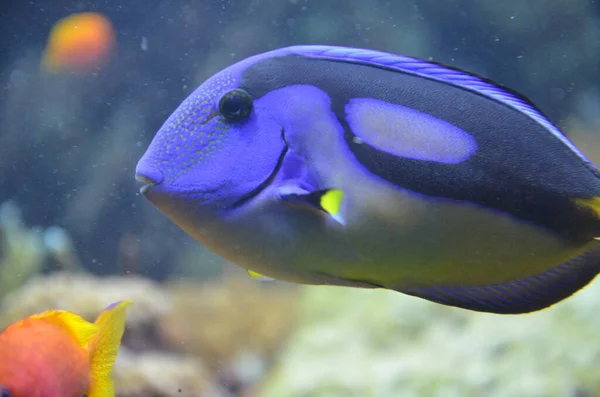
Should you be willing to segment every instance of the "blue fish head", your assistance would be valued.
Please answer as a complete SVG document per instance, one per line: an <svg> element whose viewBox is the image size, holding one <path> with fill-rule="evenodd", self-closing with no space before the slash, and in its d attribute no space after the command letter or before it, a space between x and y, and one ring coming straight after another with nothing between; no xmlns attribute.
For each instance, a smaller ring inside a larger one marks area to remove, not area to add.
<svg viewBox="0 0 600 397"><path fill-rule="evenodd" d="M140 192L160 210L181 226L184 219L211 216L234 208L258 195L269 183L275 173L286 147L283 137L283 128L272 103L253 97L240 87L241 75L247 61L233 65L213 76L195 90L170 116L157 133L146 152L137 164L136 179L145 183Z"/></svg>

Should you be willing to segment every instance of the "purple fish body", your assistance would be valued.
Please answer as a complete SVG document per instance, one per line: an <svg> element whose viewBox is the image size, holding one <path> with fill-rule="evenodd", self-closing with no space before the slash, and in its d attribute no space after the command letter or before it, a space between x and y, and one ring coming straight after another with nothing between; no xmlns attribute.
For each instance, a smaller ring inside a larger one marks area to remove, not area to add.
<svg viewBox="0 0 600 397"><path fill-rule="evenodd" d="M443 304L492 313L521 313L542 309L564 299L589 283L598 273L600 261L600 177L596 168L541 111L523 96L470 73L418 59L369 50L323 46L293 46L250 57L219 72L196 89L168 118L137 165L136 177L147 184L141 189L145 197L181 228L210 249L255 274L298 283L392 289Z"/></svg>

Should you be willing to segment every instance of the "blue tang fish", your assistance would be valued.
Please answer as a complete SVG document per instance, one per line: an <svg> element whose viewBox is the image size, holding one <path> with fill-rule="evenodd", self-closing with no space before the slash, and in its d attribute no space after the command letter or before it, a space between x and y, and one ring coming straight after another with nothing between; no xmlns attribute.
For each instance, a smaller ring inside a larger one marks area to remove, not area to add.
<svg viewBox="0 0 600 397"><path fill-rule="evenodd" d="M249 273L296 283L391 289L439 303L477 311L514 314L539 310L561 301L588 284L600 270L600 172L527 98L476 75L427 61L370 50L327 46L293 46L250 57L217 73L197 88L168 118L137 165L136 178L145 183L140 193L178 226L214 252L247 269Z"/></svg>

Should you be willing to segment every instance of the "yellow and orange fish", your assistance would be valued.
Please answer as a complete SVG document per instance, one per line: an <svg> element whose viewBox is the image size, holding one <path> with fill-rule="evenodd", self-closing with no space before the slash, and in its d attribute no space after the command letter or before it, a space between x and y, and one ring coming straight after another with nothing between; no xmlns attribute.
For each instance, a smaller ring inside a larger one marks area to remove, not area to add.
<svg viewBox="0 0 600 397"><path fill-rule="evenodd" d="M85 72L92 70L102 65L108 58L115 44L115 34L112 24L104 15L94 12L83 12L66 17L58 21L51 30L46 48L44 52L41 66L43 70L54 72L62 71Z"/></svg>
<svg viewBox="0 0 600 397"><path fill-rule="evenodd" d="M7 397L114 397L114 390L112 378L112 368L117 356L126 321L125 309L132 301L120 301L109 306L102 312L94 323L88 322L78 315L62 310L53 310L34 315L12 324L0 332L0 396Z"/></svg>

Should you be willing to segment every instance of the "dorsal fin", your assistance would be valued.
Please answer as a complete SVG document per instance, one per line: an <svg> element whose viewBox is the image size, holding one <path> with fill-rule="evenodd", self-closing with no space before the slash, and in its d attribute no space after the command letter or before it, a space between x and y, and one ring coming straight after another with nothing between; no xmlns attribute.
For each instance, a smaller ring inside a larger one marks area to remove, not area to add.
<svg viewBox="0 0 600 397"><path fill-rule="evenodd" d="M98 330L97 326L85 320L80 316L70 312L62 310L50 310L37 314L33 315L28 319L35 320L48 321L58 325L71 335L81 347L85 347Z"/></svg>
<svg viewBox="0 0 600 397"><path fill-rule="evenodd" d="M372 65L376 67L399 71L446 83L464 89L471 91L496 101L523 113L544 127L594 170L596 169L592 164L546 116L525 96L498 84L487 78L453 67L448 66L435 62L399 55L372 50L345 47L310 45L287 47L286 52L315 58Z"/></svg>

